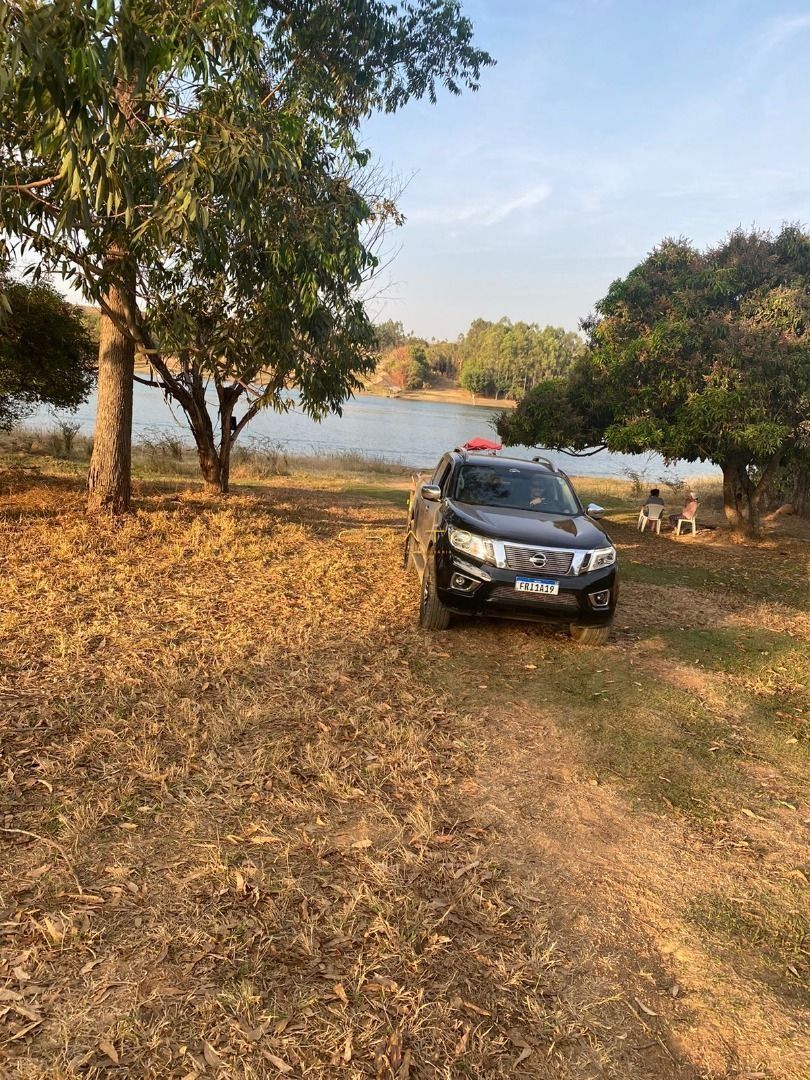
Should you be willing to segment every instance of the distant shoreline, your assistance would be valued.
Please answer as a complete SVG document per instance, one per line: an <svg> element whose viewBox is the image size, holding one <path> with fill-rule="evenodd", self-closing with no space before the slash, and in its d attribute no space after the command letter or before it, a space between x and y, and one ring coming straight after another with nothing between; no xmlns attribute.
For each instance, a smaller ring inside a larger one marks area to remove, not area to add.
<svg viewBox="0 0 810 1080"><path fill-rule="evenodd" d="M473 398L469 392L460 387L448 388L431 388L396 391L378 383L365 386L361 393L373 396L399 400L417 401L485 407L498 409L515 408L517 403L513 400L503 398L499 399L477 395Z"/></svg>
<svg viewBox="0 0 810 1080"><path fill-rule="evenodd" d="M397 390L380 383L371 383L364 386L360 394L399 400L420 401L481 407L499 409L511 409L516 407L516 403L513 399L502 398L498 399L477 395L474 400L469 392L460 387L432 387L415 390ZM135 374L146 378L150 372L149 366L142 361L136 359Z"/></svg>

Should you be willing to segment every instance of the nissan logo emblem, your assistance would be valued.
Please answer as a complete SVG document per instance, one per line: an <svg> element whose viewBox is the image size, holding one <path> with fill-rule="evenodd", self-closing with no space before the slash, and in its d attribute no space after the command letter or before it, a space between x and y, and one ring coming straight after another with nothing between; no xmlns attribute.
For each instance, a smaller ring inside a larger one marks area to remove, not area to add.
<svg viewBox="0 0 810 1080"><path fill-rule="evenodd" d="M546 557L543 553L539 552L530 557L530 562L536 567L541 568L545 566L547 561Z"/></svg>

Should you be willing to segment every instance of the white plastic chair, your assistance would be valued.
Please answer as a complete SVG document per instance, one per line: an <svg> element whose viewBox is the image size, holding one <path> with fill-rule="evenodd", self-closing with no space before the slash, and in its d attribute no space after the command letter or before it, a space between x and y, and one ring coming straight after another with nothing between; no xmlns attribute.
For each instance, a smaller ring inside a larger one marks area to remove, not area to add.
<svg viewBox="0 0 810 1080"><path fill-rule="evenodd" d="M696 515L690 518L679 517L676 523L675 530L675 535L680 536L685 528L691 527L692 536L696 534Z"/></svg>
<svg viewBox="0 0 810 1080"><path fill-rule="evenodd" d="M660 504L647 504L642 509L639 515L638 523L638 527L641 532L644 532L648 523L655 528L657 534L660 535L661 526L664 510L664 506Z"/></svg>

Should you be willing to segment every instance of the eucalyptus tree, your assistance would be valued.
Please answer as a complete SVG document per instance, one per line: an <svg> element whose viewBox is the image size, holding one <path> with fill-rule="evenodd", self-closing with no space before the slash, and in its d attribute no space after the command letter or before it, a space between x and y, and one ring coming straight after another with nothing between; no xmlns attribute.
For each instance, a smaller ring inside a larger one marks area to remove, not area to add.
<svg viewBox="0 0 810 1080"><path fill-rule="evenodd" d="M118 512L129 505L132 386L135 351L162 364L168 350L199 349L197 330L211 319L208 296L221 296L220 314L234 315L234 298L246 296L237 278L244 253L232 259L231 237L267 245L263 256L273 261L273 248L262 225L270 193L302 186L285 205L303 211L310 163L304 151L317 139L319 155L354 156L358 123L373 110L394 111L412 98L476 87L481 68L492 61L472 44L472 28L455 0L411 0L397 4L370 0L266 0L262 3L243 0L101 0L94 4L65 0L0 0L0 228L13 243L38 253L44 270L57 270L100 307L98 419L88 484L90 507ZM164 269L177 293L179 275L186 273L184 300L199 299L197 311L186 310L190 339L156 338L156 332L180 321L158 318L151 327L145 311ZM310 258L303 260L299 294L318 292ZM323 259L335 259L327 243Z"/></svg>
<svg viewBox="0 0 810 1080"><path fill-rule="evenodd" d="M565 372L585 352L585 343L580 336L557 327L547 326L541 329L537 324L514 323L505 317L495 323L475 319L466 336L459 344L459 351L463 359L460 374L460 383L473 394L490 392L494 397L507 396L521 398L537 384Z"/></svg>
<svg viewBox="0 0 810 1080"><path fill-rule="evenodd" d="M390 216L384 201L369 201L316 143L301 151L296 183L283 186L272 180L262 194L263 217L241 229L225 213L212 215L211 231L221 231L222 261L214 274L198 250L178 250L172 260L143 274L145 321L154 340L162 343L163 352L149 352L154 384L182 408L194 438L204 479L212 490L228 491L230 456L235 441L261 409L284 410L292 401L288 392L295 388L301 407L315 418L340 409L344 399L361 386L359 376L375 366L375 332L357 292L375 265L374 244Z"/></svg>
<svg viewBox="0 0 810 1080"><path fill-rule="evenodd" d="M0 2L0 119L2 123L0 224L5 233L40 255L43 268L57 270L100 306L97 424L88 484L90 508L127 509L130 496L130 457L133 365L136 348L145 353L153 346L144 333L136 287L143 268L164 260L168 247L185 244L206 252L215 266L219 254L208 241L210 201L214 184L229 184L234 205L251 215L256 185L266 170L285 166L285 147L243 122L253 103L259 104L263 77L256 7L242 0L204 3L77 3L61 0L48 4L26 0L16 3Z"/></svg>

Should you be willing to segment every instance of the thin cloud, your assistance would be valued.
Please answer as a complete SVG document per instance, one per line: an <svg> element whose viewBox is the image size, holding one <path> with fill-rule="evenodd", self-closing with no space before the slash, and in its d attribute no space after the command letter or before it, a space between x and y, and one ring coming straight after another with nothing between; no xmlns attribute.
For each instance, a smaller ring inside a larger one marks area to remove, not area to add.
<svg viewBox="0 0 810 1080"><path fill-rule="evenodd" d="M769 19L765 25L762 37L762 42L767 49L775 49L797 35L810 29L810 14L793 16L780 16Z"/></svg>
<svg viewBox="0 0 810 1080"><path fill-rule="evenodd" d="M548 184L537 184L509 198L499 199L491 198L487 200L460 206L421 207L407 213L407 219L410 223L478 226L489 227L499 224L519 211L530 209L545 201L550 197L552 190Z"/></svg>

